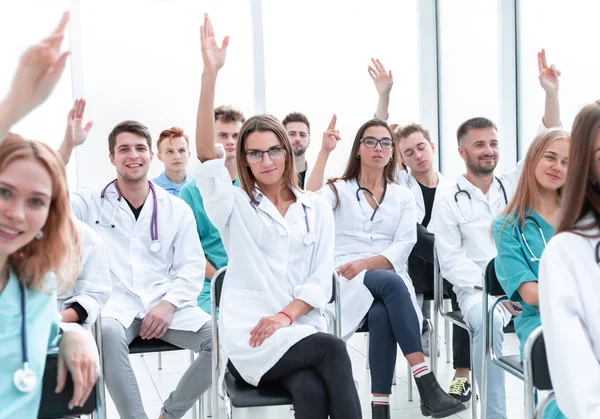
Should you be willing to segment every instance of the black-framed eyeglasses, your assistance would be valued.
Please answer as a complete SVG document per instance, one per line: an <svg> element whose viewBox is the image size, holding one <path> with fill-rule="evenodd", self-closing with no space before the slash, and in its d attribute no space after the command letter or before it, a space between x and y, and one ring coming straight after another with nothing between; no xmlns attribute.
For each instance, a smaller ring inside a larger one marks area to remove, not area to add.
<svg viewBox="0 0 600 419"><path fill-rule="evenodd" d="M265 151L257 150L246 152L246 158L247 162L253 164L260 163L263 159L264 154L267 153L271 160L279 160L285 156L286 152L285 148L281 147L274 147Z"/></svg>
<svg viewBox="0 0 600 419"><path fill-rule="evenodd" d="M390 149L394 146L394 141L390 138L386 137L379 139L371 137L365 137L360 140L360 141L365 147L370 148L375 148L378 144L384 149Z"/></svg>

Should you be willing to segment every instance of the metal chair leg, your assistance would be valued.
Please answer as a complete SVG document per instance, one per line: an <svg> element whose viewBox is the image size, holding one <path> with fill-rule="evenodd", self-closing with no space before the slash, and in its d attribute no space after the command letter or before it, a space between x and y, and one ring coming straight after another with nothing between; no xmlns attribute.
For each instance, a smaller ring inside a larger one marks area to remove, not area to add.
<svg viewBox="0 0 600 419"><path fill-rule="evenodd" d="M162 370L162 354L160 351L158 354L158 370Z"/></svg>
<svg viewBox="0 0 600 419"><path fill-rule="evenodd" d="M370 369L369 360L369 333L365 333L366 345L366 369L368 370Z"/></svg>
<svg viewBox="0 0 600 419"><path fill-rule="evenodd" d="M413 380L412 375L410 364L407 363L408 384L408 401L411 402L413 401L413 388L412 384Z"/></svg>
<svg viewBox="0 0 600 419"><path fill-rule="evenodd" d="M202 396L199 397L198 403L194 403L193 407L192 408L192 418L194 419L198 419L198 414L200 414L201 419L202 419ZM194 363L195 359L195 354L193 350L189 350L190 356L190 366ZM161 368L162 366L162 361L160 357L160 352L159 355L159 364Z"/></svg>
<svg viewBox="0 0 600 419"><path fill-rule="evenodd" d="M472 390L471 399L472 415L472 419L478 419L478 409L477 392L478 388L477 383L475 378L474 365L474 346L473 335L470 329L467 329L470 341L470 365L471 369L470 371L470 375ZM486 401L484 395L480 395L481 403L485 403Z"/></svg>
<svg viewBox="0 0 600 419"><path fill-rule="evenodd" d="M446 353L446 363L450 363L451 355L451 347L452 343L451 336L451 330L450 323L446 318L445 323L445 331ZM450 303L448 299L444 301L445 308L445 312L448 312L450 308L448 307Z"/></svg>

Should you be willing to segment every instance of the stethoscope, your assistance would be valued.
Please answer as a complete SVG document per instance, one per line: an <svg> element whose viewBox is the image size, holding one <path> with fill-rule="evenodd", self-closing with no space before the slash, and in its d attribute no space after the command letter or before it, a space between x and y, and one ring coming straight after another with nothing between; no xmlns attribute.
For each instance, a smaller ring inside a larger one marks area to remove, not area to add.
<svg viewBox="0 0 600 419"><path fill-rule="evenodd" d="M304 245L308 246L313 244L316 240L316 236L310 229L310 225L308 219L308 214L306 205L302 204L303 209L304 213L304 217L306 228L306 233L303 237L303 241ZM251 204L254 209L258 212L258 204L255 200L251 200ZM274 221L277 222L272 216L265 211L263 211L266 215Z"/></svg>
<svg viewBox="0 0 600 419"><path fill-rule="evenodd" d="M459 184L457 182L456 186L458 191L454 195L454 199L458 209L462 217L469 222L473 221L474 219L472 200L470 193L466 190L460 188ZM462 193L466 194L470 202L470 208L471 218L466 218L458 202L458 196ZM508 201L506 191L502 183L498 177L495 177L499 184L504 197L505 205L507 205Z"/></svg>
<svg viewBox="0 0 600 419"><path fill-rule="evenodd" d="M156 191L152 183L148 182L153 198L153 205L150 229L151 240L150 251L155 253L160 252L161 246L158 240L158 231L157 210L158 204ZM116 204L109 224L102 224L101 222L106 192L109 187L114 184L117 194L117 203L120 203L122 198L122 194L118 185L117 178L105 186L101 193L100 213L96 224L105 227L115 228L114 222L118 205Z"/></svg>
<svg viewBox="0 0 600 419"><path fill-rule="evenodd" d="M527 221L533 222L539 231L545 248L547 244L543 231L538 221L534 217L530 216L526 216L524 219L523 225L519 224L519 230L523 241L525 245L531 256L530 261L533 262L539 262L541 257L537 257L533 252L526 239L524 233L524 229L526 225Z"/></svg>
<svg viewBox="0 0 600 419"><path fill-rule="evenodd" d="M600 263L600 242L598 242L595 248L595 255L596 261L599 265Z"/></svg>
<svg viewBox="0 0 600 419"><path fill-rule="evenodd" d="M27 393L31 392L36 388L38 380L37 374L32 370L30 369L28 360L27 347L26 322L26 306L25 289L23 284L19 282L20 293L21 297L21 337L22 353L23 367L14 372L13 381L16 388L23 393Z"/></svg>
<svg viewBox="0 0 600 419"><path fill-rule="evenodd" d="M373 226L373 220L378 210L380 210L380 203L369 189L361 186L357 178L356 180L359 187L356 192L356 197L360 207L362 211L366 218L369 218L364 224L364 229L369 232ZM369 194L375 202L376 206L370 218L367 215L364 211L363 207L360 204L360 192L363 191ZM383 202L387 189L387 180L384 184L384 188L381 202Z"/></svg>

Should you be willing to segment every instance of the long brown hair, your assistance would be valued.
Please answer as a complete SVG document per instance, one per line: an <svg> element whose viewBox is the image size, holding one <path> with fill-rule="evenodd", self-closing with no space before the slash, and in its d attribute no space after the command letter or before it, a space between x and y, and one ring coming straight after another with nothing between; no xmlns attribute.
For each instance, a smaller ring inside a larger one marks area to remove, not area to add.
<svg viewBox="0 0 600 419"><path fill-rule="evenodd" d="M514 196L501 214L506 216L502 229L506 226L509 221L515 225L524 225L527 214L527 208L533 209L539 202L541 192L539 183L535 176L535 171L538 164L543 157L545 152L551 144L558 140L569 139L569 134L562 129L554 128L545 131L539 134L533 141L530 146L523 163L522 172ZM563 186L557 190L558 197L562 197Z"/></svg>
<svg viewBox="0 0 600 419"><path fill-rule="evenodd" d="M569 173L564 187L563 210L557 232L568 231L586 237L598 237L584 232L600 227L600 187L593 172L594 156L594 147L596 139L600 133L600 100L586 106L578 113L573 124L571 134L572 138L569 155ZM578 221L588 213L593 215L594 221L586 225L576 225Z"/></svg>
<svg viewBox="0 0 600 419"><path fill-rule="evenodd" d="M395 138L394 134L389 125L385 121L375 118L368 121L361 126L356 134L348 162L344 173L341 177L337 178L328 179L327 184L333 191L336 197L336 204L335 209L339 208L339 195L334 183L340 179L345 181L358 178L360 174L361 164L358 153L364 133L368 128L379 126L386 128L389 133L392 140ZM396 180L395 176L397 160L397 154L395 150L392 150L392 158L384 168L384 176L387 182L395 182Z"/></svg>
<svg viewBox="0 0 600 419"><path fill-rule="evenodd" d="M46 273L55 271L60 288L67 288L68 284L76 278L81 260L80 238L73 219L69 199L64 163L58 153L45 144L35 141L27 140L11 133L5 140L0 143L0 173L10 164L18 160L27 159L34 160L43 166L50 176L52 183L52 195L47 218L42 230L43 236L40 240L34 239L8 257L9 266L16 270L20 280L29 288L40 288Z"/></svg>
<svg viewBox="0 0 600 419"><path fill-rule="evenodd" d="M283 177L285 183L297 189L299 189L295 166L293 150L286 130L276 117L266 114L264 115L257 115L250 118L244 123L240 130L236 150L236 159L239 178L242 189L246 192L252 201L255 201L254 192L256 180L246 160L246 145L249 135L256 132L271 132L276 135L286 152L285 161L285 167Z"/></svg>

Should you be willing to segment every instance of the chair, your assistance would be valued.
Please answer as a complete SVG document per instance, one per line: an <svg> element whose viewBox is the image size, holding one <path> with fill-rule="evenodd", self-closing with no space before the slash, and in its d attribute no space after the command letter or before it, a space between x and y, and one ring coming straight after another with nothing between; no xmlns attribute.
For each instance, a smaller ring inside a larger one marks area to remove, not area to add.
<svg viewBox="0 0 600 419"><path fill-rule="evenodd" d="M488 263L484 274L483 287L483 301L487 302L489 296L493 296L498 297L490 310L487 304L482 304L483 308L483 335L484 339L483 350L481 394L486 394L487 388L488 357L491 357L492 362L507 372L524 381L524 369L519 355L504 356L498 357L493 348L493 325L494 311L497 305L504 301L509 300L499 282L495 270L495 258ZM482 403L481 410L481 417L486 417L486 405Z"/></svg>
<svg viewBox="0 0 600 419"><path fill-rule="evenodd" d="M466 330L469 335L470 341L470 361L471 365L470 372L470 379L472 387L471 407L473 419L477 419L477 384L474 375L474 365L473 367L474 357L473 332L466 324L460 311L446 311L444 308L444 293L443 278L440 269L436 246L434 244L434 329L436 332L436 343L439 319L438 314L446 320ZM437 357L430 357L434 371L437 364ZM485 405L485 399L482 392L481 401ZM448 347L450 342L448 339ZM449 328L447 328L447 334Z"/></svg>
<svg viewBox="0 0 600 419"><path fill-rule="evenodd" d="M43 379L42 390L42 396L38 414L38 418L42 419L61 418L66 416L79 415L90 415L94 418L101 419L106 419L106 410L104 380L102 373L102 355L101 326L101 319L99 316L96 322L93 326L92 331L95 338L99 353L100 371L97 382L88 399L82 407L75 407L72 411L67 407L73 393L73 383L69 373L65 387L59 395L55 393L58 363L58 349L53 350L47 357Z"/></svg>
<svg viewBox="0 0 600 419"><path fill-rule="evenodd" d="M284 388L276 383L261 384L257 387L236 380L227 370L224 376L223 388L225 395L225 411L228 419L233 418L233 407L242 408L291 405L293 400L292 395ZM219 412L217 408L218 404L218 393L217 384L219 379L220 363L220 339L216 313L220 303L222 287L227 267L223 267L216 272L211 281L211 307L213 346L212 357L212 378L213 382L212 393L212 404L214 408L213 416L218 419ZM335 315L325 309L325 315L329 331L333 330L335 336L341 337L341 324L339 320L341 315L339 284L335 271L332 277L332 296L329 303L335 303Z"/></svg>
<svg viewBox="0 0 600 419"><path fill-rule="evenodd" d="M129 353L132 354L157 353L172 351L184 350L184 349L157 338L153 339L143 339L138 336L129 344ZM202 396L199 399L198 405L194 404L192 411L192 415L193 419L197 419L198 415L198 410L202 415ZM193 350L189 350L190 354L190 365L193 363L195 359ZM159 369L163 368L161 361L159 364ZM210 413L207 414L210 418ZM199 404L200 408L197 408Z"/></svg>
<svg viewBox="0 0 600 419"><path fill-rule="evenodd" d="M555 396L549 371L545 346L543 335L543 329L540 325L530 334L525 344L523 360L524 368L525 394L525 419L532 419L542 417L545 409L550 402L554 400ZM552 391L535 409L535 389L543 391Z"/></svg>

